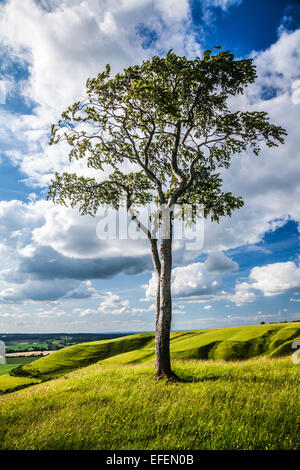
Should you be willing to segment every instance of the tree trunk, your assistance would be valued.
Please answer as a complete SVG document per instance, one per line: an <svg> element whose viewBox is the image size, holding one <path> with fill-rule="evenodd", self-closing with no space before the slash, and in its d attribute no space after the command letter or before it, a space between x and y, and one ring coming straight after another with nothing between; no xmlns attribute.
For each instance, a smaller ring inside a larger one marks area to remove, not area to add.
<svg viewBox="0 0 300 470"><path fill-rule="evenodd" d="M155 331L157 331L159 318L160 312L160 277L158 274L157 279L157 283L156 300L156 318L155 327Z"/></svg>
<svg viewBox="0 0 300 470"><path fill-rule="evenodd" d="M155 358L156 378L176 378L175 374L172 373L170 359L170 348L169 344L170 338L171 321L172 313L171 284L172 256L172 239L170 235L170 239L163 239L161 243L161 272L158 284L157 299L159 299L159 303L157 306L159 310L156 322L155 349Z"/></svg>

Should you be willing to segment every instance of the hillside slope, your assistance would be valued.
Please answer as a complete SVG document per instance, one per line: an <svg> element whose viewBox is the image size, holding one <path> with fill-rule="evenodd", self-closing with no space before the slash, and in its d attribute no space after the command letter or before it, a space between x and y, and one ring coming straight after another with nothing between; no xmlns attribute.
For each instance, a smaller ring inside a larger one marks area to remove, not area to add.
<svg viewBox="0 0 300 470"><path fill-rule="evenodd" d="M115 339L91 342L79 344L64 348L36 361L32 365L28 364L12 370L10 375L48 379L66 373L78 368L84 367L102 360L130 351L139 351L155 338L153 334L136 334Z"/></svg>
<svg viewBox="0 0 300 470"><path fill-rule="evenodd" d="M171 334L170 346L172 359L209 359L229 361L247 359L260 356L277 357L293 353L291 343L296 339L300 339L300 321L295 323L247 326L183 332L175 332ZM117 365L147 362L154 359L154 334L148 333L146 334L138 334L109 340L84 343L62 349L46 357L15 369L10 372L15 378L19 377L41 381L50 379L97 362L108 365ZM0 378L0 390L5 391L5 375Z"/></svg>
<svg viewBox="0 0 300 470"><path fill-rule="evenodd" d="M294 364L289 357L270 359L264 357L241 361L203 361L199 360L173 361L173 369L183 381L174 383L153 380L153 364L139 364L119 366L94 364L74 371L63 376L8 395L3 395L0 400L0 449L50 450L89 449L113 450L166 449L220 449L299 449L299 430L298 423L300 411L299 402L299 366Z"/></svg>

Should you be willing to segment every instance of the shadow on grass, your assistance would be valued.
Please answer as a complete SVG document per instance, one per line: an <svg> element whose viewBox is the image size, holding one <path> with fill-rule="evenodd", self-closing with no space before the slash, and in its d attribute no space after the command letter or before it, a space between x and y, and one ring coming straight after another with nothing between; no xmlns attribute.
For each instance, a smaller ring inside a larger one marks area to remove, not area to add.
<svg viewBox="0 0 300 470"><path fill-rule="evenodd" d="M170 379L166 378L162 378L164 379L166 383L196 383L216 381L221 379L228 378L228 376L225 376L221 374L210 375L204 376L196 376L192 374L182 374L182 370L181 372L180 370L179 375L176 371L176 375Z"/></svg>

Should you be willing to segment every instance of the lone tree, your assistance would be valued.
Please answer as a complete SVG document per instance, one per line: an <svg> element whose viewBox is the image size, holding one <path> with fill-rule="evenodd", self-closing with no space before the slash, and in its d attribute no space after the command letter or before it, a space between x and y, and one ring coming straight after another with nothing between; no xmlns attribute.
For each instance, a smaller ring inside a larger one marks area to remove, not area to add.
<svg viewBox="0 0 300 470"><path fill-rule="evenodd" d="M195 205L204 207L204 216L218 222L221 216L231 216L232 212L243 205L242 199L222 190L222 180L217 169L229 167L232 156L250 149L258 156L262 142L272 148L284 142L285 130L281 127L270 124L266 112L230 112L227 103L228 97L242 93L244 88L256 78L255 68L251 59L237 61L229 51L213 51L217 48L205 51L203 57L192 60L175 55L171 50L164 58L156 56L140 65L132 66L110 79L110 65L96 77L87 80L87 96L83 101L74 103L64 112L57 125L52 125L50 145L66 140L71 147L69 155L69 160L86 158L87 166L99 170L100 180L67 173L57 174L51 183L48 197L57 203L78 207L81 214L95 215L100 206L109 206L118 209L125 199L128 213L149 238L154 268L157 274L155 357L156 377L174 378L170 363L169 342L172 312L171 287L172 253L172 225L174 217L174 205L191 204L193 218L197 217ZM145 205L153 201L168 210L169 236L163 236L160 241L138 218L134 210L135 205ZM111 167L111 174L103 180L104 168Z"/></svg>

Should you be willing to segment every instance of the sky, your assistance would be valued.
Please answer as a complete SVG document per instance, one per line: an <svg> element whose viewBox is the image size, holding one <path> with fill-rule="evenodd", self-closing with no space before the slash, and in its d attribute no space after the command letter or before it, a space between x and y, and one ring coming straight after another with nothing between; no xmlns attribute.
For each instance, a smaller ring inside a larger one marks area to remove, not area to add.
<svg viewBox="0 0 300 470"><path fill-rule="evenodd" d="M275 149L263 147L259 157L246 153L233 158L231 167L223 175L225 189L243 197L245 205L230 218L222 218L219 224L206 221L198 230L203 236L194 250L188 250L182 241L175 242L172 279L173 311L172 329L179 330L224 327L300 319L300 249L299 245L300 215L300 1L294 0L90 0L0 0L0 332L114 332L153 331L155 320L155 282L149 249L145 240L105 240L99 236L100 217L80 216L76 210L55 205L46 199L49 184L55 172L69 171L90 175L83 161L69 162L67 145L48 146L50 127L70 104L84 97L86 80L102 71L107 63L111 64L113 74L156 55L165 55L169 49L191 59L202 55L204 50L219 45L235 54L237 59L253 58L257 73L256 81L230 103L235 109L266 111L272 123L283 126L288 132L285 144Z"/></svg>

